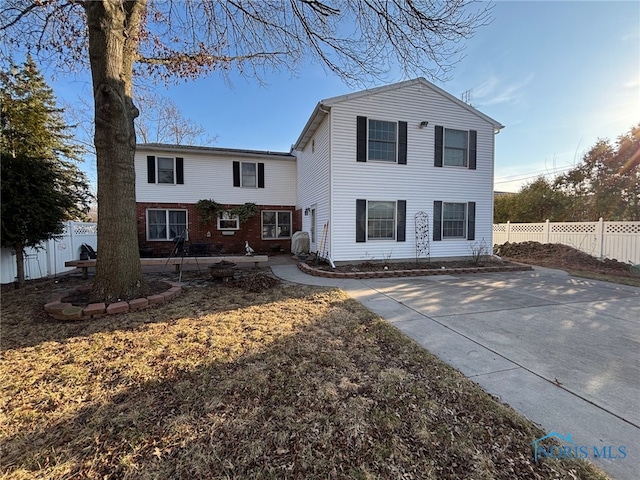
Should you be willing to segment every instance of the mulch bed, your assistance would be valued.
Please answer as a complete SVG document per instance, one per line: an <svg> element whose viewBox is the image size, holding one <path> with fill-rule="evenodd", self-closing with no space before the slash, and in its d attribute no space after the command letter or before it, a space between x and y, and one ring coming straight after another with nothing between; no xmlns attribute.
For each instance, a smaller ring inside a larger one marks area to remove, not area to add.
<svg viewBox="0 0 640 480"><path fill-rule="evenodd" d="M361 263L357 263L342 265L336 265L335 269L323 261L315 262L315 260L311 260L306 263L316 269L328 271L344 273L363 272L371 272L432 269L437 270L444 269L489 267L506 266L513 266L514 262L496 260L481 261L477 263L472 261L431 261L425 260L409 262L378 262L366 261Z"/></svg>
<svg viewBox="0 0 640 480"><path fill-rule="evenodd" d="M353 264L339 265L334 268L323 262L316 263L314 259L305 263L299 263L298 267L304 272L311 275L330 278L351 278L358 279L403 277L479 273L517 271L532 270L531 266L488 257L479 261L445 261L395 262L365 262Z"/></svg>

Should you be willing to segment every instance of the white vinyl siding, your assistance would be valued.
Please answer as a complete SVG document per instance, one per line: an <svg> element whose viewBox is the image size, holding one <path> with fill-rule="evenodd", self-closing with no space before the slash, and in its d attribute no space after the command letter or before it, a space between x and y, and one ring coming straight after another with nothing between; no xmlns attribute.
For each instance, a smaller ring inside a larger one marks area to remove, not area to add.
<svg viewBox="0 0 640 480"><path fill-rule="evenodd" d="M492 244L493 164L494 126L484 119L436 91L422 85L412 85L400 90L391 90L371 95L348 99L331 105L331 177L332 207L330 228L332 236L331 254L334 261L357 261L363 258L363 244L355 242L354 227L356 220L355 204L357 199L374 199L380 201L393 201L406 198L406 241L393 243L376 241L366 243L366 253L379 260L390 254L392 259L415 258L415 214L420 211L427 212L431 236L433 231L433 201L446 199L448 203L476 202L475 229L475 240ZM384 162L356 162L356 145L355 128L357 116L379 119L401 119L407 122L407 166ZM451 168L435 168L434 163L435 125L445 125L449 128L466 132L477 130L477 169ZM431 258L470 256L469 240L450 242L430 242ZM420 128L420 123L429 120L427 127Z"/></svg>
<svg viewBox="0 0 640 480"><path fill-rule="evenodd" d="M296 152L298 169L298 193L297 208L302 210L313 207L315 208L315 242L313 239L310 246L312 252L316 252L321 243L326 243L326 250L331 251L331 242L332 228L330 224L326 233L324 227L330 219L331 174L329 166L330 138L330 124L328 116L318 128L313 139L306 146L303 151ZM312 229L311 222L311 215L302 215L302 230L311 233Z"/></svg>
<svg viewBox="0 0 640 480"><path fill-rule="evenodd" d="M296 165L295 158L272 156L267 155L249 159L237 154L223 154L192 151L186 148L175 156L184 157L184 184L175 184L171 189L163 188L157 184L138 180L147 178L147 155L156 155L156 157L168 157L167 152L150 151L139 148L136 152L135 160L136 178L136 201L147 203L169 203L194 204L203 199L212 199L221 204L239 205L250 202L260 205L296 205ZM233 161L252 163L265 163L265 188L233 188L233 170L231 166Z"/></svg>

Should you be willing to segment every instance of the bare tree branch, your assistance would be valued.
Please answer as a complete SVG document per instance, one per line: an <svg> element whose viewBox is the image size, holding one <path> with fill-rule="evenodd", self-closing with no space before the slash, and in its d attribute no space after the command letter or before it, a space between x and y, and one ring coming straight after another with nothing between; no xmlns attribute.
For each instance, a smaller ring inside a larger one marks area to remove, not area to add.
<svg viewBox="0 0 640 480"><path fill-rule="evenodd" d="M0 9L0 60L10 58L14 50L30 51L39 57L54 57L60 70L89 65L92 73L95 129L94 136L97 164L99 216L98 238L102 246L96 269L95 292L110 300L141 293L142 276L137 253L134 158L136 141L135 122L140 112L134 104L133 79L144 75L167 82L196 77L214 71L228 81L231 70L260 81L268 70L296 71L304 62L315 61L350 84L366 85L397 68L406 76L418 74L440 81L462 57L463 40L490 20L491 6L469 0L104 0L100 1L62 0L4 0ZM168 122L162 134L179 144L190 131L182 124Z"/></svg>

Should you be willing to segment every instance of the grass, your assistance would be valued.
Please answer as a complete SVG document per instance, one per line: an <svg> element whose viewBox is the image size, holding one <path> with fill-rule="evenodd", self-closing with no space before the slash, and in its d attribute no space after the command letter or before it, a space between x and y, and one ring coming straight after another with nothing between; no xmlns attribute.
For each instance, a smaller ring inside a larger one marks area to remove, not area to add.
<svg viewBox="0 0 640 480"><path fill-rule="evenodd" d="M187 288L183 295L164 307L77 323L52 322L42 315L42 306L55 285L41 284L19 292L5 292L2 299L2 348L0 368L0 408L1 478L23 479L112 478L313 479L512 478L606 478L603 473L585 461L547 459L534 463L531 442L544 432L393 328L339 290L285 285L258 294L214 285Z"/></svg>
<svg viewBox="0 0 640 480"><path fill-rule="evenodd" d="M570 275L585 278L626 285L637 287L640 287L640 277L636 277L613 275L594 272L589 271L568 269L567 271Z"/></svg>

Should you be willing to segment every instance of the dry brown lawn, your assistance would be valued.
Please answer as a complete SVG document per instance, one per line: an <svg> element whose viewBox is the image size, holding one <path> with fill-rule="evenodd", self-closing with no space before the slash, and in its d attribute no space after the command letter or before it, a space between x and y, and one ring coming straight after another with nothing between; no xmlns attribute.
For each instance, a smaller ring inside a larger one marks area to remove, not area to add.
<svg viewBox="0 0 640 480"><path fill-rule="evenodd" d="M2 293L2 349L0 369L0 478L25 479L290 479L441 479L606 478L585 461L549 460L534 462L531 442L544 433L400 333L339 290L283 285L258 293L217 285L191 286L174 302L156 309L76 323L54 322L43 315L42 306L53 289L79 282L71 278L55 284L42 281L23 290Z"/></svg>

